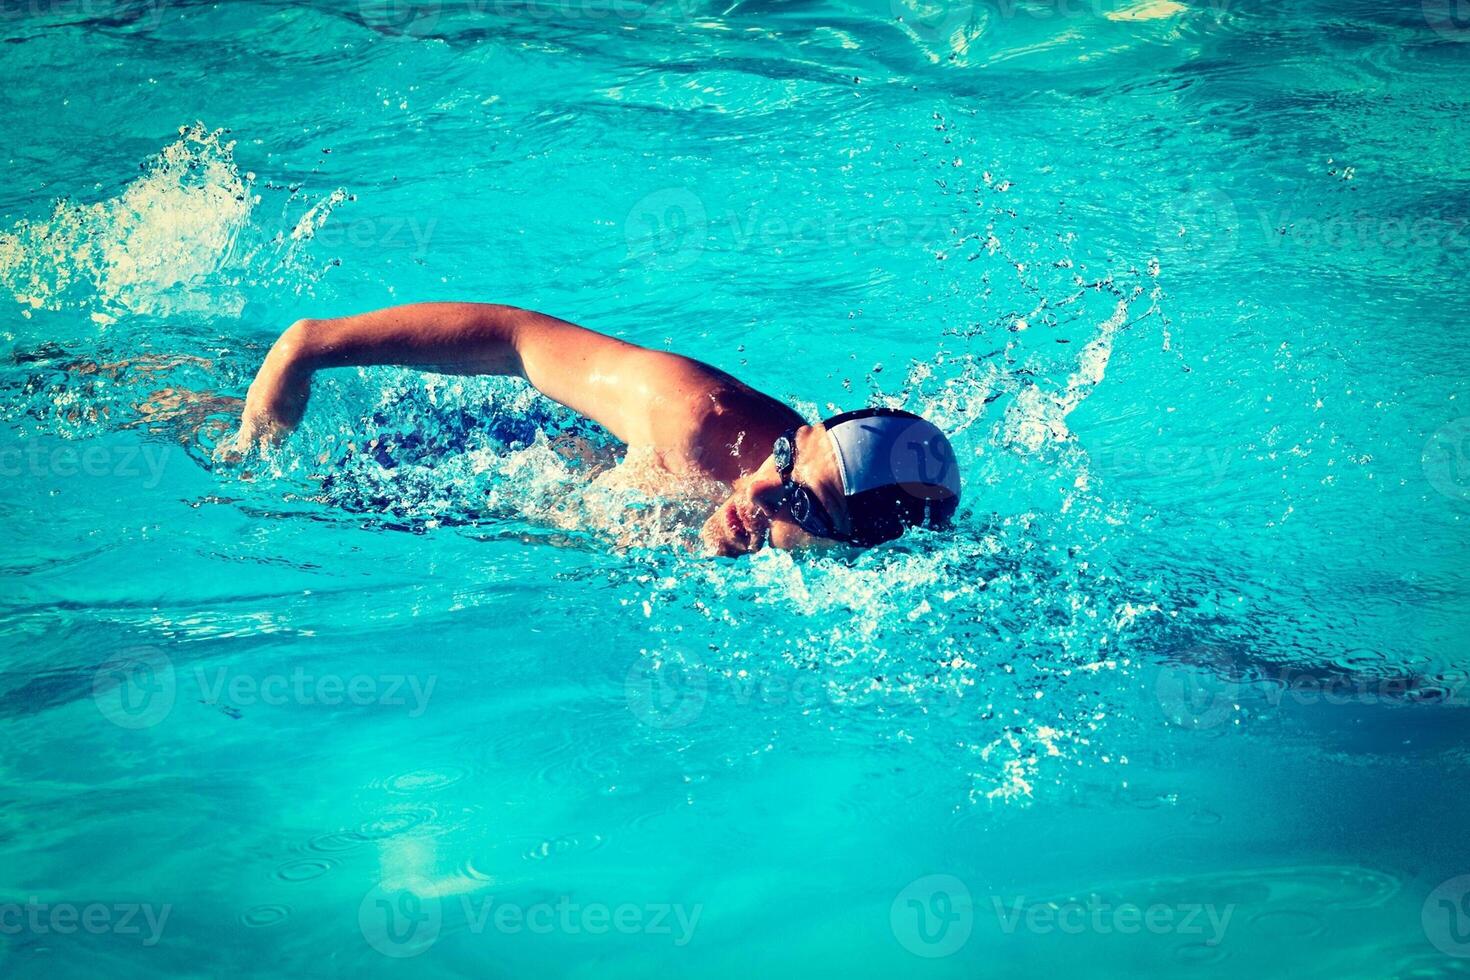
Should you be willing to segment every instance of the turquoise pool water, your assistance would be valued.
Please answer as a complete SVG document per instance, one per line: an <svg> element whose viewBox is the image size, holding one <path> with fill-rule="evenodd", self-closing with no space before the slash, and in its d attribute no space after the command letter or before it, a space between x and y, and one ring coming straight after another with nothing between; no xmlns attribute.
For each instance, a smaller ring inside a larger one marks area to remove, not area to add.
<svg viewBox="0 0 1470 980"><path fill-rule="evenodd" d="M3 6L0 191L5 579L0 711L0 974L17 977L209 975L690 976L1447 976L1470 967L1470 850L1466 846L1470 354L1466 354L1470 25L1451 5L1424 4L752 2L161 3L40 1ZM293 319L438 297L515 302L715 362L815 416L876 401L922 410L954 432L968 486L959 533L912 538L847 564L775 554L708 562L683 553L660 502L597 497L537 434L595 433L510 382L349 371L321 378L306 426L276 456L243 470L213 467L209 452L269 343ZM363 446L378 435L422 444L388 471ZM568 500L602 519L581 530L553 517Z"/></svg>

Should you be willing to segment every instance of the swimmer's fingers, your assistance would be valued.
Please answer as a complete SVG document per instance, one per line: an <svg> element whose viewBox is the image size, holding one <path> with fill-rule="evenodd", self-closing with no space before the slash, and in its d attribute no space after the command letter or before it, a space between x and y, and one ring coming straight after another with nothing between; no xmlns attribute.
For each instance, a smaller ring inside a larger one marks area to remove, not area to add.
<svg viewBox="0 0 1470 980"><path fill-rule="evenodd" d="M289 429L269 421L247 416L242 421L239 429L232 437L219 443L214 450L213 457L218 463L239 463L254 454L262 453L281 442L289 433Z"/></svg>
<svg viewBox="0 0 1470 980"><path fill-rule="evenodd" d="M242 447L239 432L236 435L217 444L212 453L212 457L215 462L225 464L236 464L242 462L246 454Z"/></svg>
<svg viewBox="0 0 1470 980"><path fill-rule="evenodd" d="M218 443L211 455L215 462L225 464L237 464L243 462L251 449L251 441L242 429L229 438Z"/></svg>

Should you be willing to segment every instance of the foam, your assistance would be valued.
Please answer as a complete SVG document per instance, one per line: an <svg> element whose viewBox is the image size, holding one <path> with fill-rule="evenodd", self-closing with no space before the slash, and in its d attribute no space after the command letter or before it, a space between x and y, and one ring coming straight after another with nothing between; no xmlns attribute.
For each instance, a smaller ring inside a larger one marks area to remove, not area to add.
<svg viewBox="0 0 1470 980"><path fill-rule="evenodd" d="M272 234L256 221L255 174L240 172L228 134L197 123L179 130L179 137L142 165L143 172L113 196L85 204L65 198L56 201L48 218L20 220L0 235L0 296L9 295L28 317L33 310L86 309L94 323L106 328L124 316L239 315L246 302L243 286L266 285L299 290L316 276L305 264L304 245L348 195L339 189L308 208L289 236Z"/></svg>

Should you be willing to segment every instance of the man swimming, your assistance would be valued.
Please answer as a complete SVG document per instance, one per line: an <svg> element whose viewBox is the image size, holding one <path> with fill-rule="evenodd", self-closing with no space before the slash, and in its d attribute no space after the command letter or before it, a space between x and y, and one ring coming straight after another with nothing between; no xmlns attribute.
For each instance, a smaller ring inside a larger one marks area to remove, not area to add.
<svg viewBox="0 0 1470 980"><path fill-rule="evenodd" d="M883 408L848 412L809 426L793 409L709 365L673 353L651 350L542 314L507 306L470 303L421 303L340 318L296 321L275 342L249 389L239 430L224 451L236 455L282 440L302 420L314 371L333 367L399 365L458 375L492 374L523 377L546 396L596 421L671 480L695 478L718 481L729 493L704 523L700 538L713 554L732 557L767 546L790 550L836 542L866 547L899 537L909 526L946 527L960 500L958 465L947 437L931 423L911 413Z"/></svg>

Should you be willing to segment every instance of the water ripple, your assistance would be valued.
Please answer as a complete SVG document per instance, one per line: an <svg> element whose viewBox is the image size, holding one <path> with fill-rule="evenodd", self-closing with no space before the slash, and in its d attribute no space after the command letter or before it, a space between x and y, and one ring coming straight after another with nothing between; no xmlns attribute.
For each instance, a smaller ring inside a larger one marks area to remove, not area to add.
<svg viewBox="0 0 1470 980"><path fill-rule="evenodd" d="M241 923L248 928L254 929L267 928L281 924L291 917L293 913L290 906L281 904L266 904L255 906L241 913L240 918Z"/></svg>
<svg viewBox="0 0 1470 980"><path fill-rule="evenodd" d="M279 866L275 869L275 877L283 881L295 883L309 881L323 876L331 871L338 864L334 859L322 858L295 860Z"/></svg>

